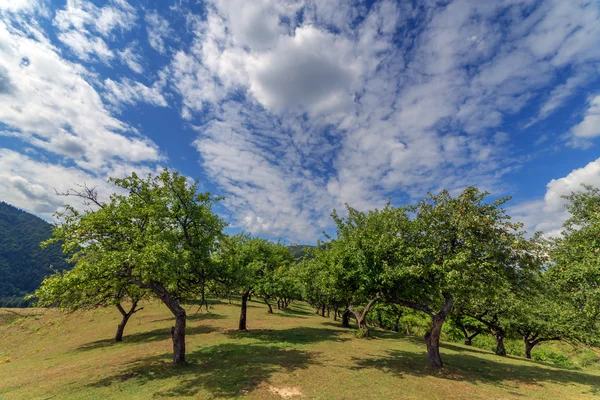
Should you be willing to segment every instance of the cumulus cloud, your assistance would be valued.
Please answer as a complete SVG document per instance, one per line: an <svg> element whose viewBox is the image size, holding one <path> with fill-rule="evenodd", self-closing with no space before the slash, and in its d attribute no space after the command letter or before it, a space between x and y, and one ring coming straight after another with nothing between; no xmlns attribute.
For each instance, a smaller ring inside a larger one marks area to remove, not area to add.
<svg viewBox="0 0 600 400"><path fill-rule="evenodd" d="M109 196L117 190L115 186L108 183L106 176L100 176L82 170L73 166L69 167L47 161L38 160L30 156L6 149L0 149L0 197L5 201L20 208L32 211L39 215L49 218L65 204L70 204L81 210L84 206L77 199L61 196L56 196L56 192L63 193L84 184L91 188L96 188L101 200L108 200ZM133 172L144 174L157 171L147 167L122 164L117 168L110 170L110 176L122 177Z"/></svg>
<svg viewBox="0 0 600 400"><path fill-rule="evenodd" d="M104 106L98 93L85 79L85 70L80 66L64 60L56 49L47 42L35 40L26 32L0 21L0 63L8 72L3 75L17 87L11 92L0 95L0 121L13 129L13 134L32 145L69 158L81 168L99 171L109 168L112 162L153 162L163 159L158 149L148 138L134 135L127 124L113 117ZM39 37L44 37L42 32L36 31ZM30 32L36 28L29 25Z"/></svg>
<svg viewBox="0 0 600 400"><path fill-rule="evenodd" d="M600 136L600 95L592 98L589 103L589 106L582 121L572 128L571 132L575 138L580 138L587 139Z"/></svg>
<svg viewBox="0 0 600 400"><path fill-rule="evenodd" d="M352 89L361 71L352 56L352 44L347 40L309 26L303 26L295 30L294 36L282 36L273 51L251 57L248 63L248 70L250 81L250 90L256 99L266 108L277 113L297 109L301 111L306 110L312 114L330 113L348 109L353 103Z"/></svg>
<svg viewBox="0 0 600 400"><path fill-rule="evenodd" d="M563 197L582 189L581 185L584 184L600 187L600 158L589 163L584 167L574 170L564 177L551 180L546 186L546 193L543 199L525 202L517 206L511 207L509 211L515 219L524 223L527 230L531 233L538 231L542 231L548 236L558 236L561 231L561 227L564 221L569 217L565 207L566 201Z"/></svg>
<svg viewBox="0 0 600 400"><path fill-rule="evenodd" d="M458 190L472 184L497 193L505 191L503 175L520 167L522 160L512 156L511 143L518 133L500 129L508 117L516 115L535 101L543 99L537 119L546 118L592 79L600 61L599 8L587 1L511 1L483 2L469 0L417 6L382 0L369 7L349 2L245 2L213 1L195 25L196 38L191 46L176 53L169 68L172 85L183 98L182 116L191 120L200 112L205 120L211 112L213 121L198 127L200 135L196 143L206 173L235 199L227 204L237 212L239 226L277 235L294 236L309 230L303 226L308 214L317 227L327 223L329 210L346 202L363 209L380 206L392 195L395 201L412 201L430 190ZM299 190L320 200L305 202L294 193ZM269 120L270 136L262 135L263 120ZM314 164L306 168L300 160L314 160ZM307 189L314 182L316 189Z"/></svg>

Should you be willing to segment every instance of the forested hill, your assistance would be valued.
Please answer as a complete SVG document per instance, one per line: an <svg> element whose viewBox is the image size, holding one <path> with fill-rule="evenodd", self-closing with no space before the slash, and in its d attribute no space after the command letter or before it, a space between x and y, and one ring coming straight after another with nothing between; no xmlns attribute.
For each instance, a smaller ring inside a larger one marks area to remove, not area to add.
<svg viewBox="0 0 600 400"><path fill-rule="evenodd" d="M306 254L310 251L310 249L314 247L315 246L307 245L293 245L289 246L290 251L292 254L298 261L303 259Z"/></svg>
<svg viewBox="0 0 600 400"><path fill-rule="evenodd" d="M52 269L61 270L69 267L58 244L43 249L39 246L41 242L51 237L52 225L36 216L21 210L4 202L0 202L0 306L12 305L8 298L20 298L36 289L44 278L52 273Z"/></svg>

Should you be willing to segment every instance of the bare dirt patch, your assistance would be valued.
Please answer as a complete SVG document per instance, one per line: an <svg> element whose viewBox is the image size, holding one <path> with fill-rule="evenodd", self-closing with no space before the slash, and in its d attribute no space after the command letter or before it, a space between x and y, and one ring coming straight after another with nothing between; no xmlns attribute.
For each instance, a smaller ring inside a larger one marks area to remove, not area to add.
<svg viewBox="0 0 600 400"><path fill-rule="evenodd" d="M284 399L289 399L296 396L300 396L303 394L302 393L299 388L295 387L280 387L278 388L273 386L269 386L269 391L280 396Z"/></svg>

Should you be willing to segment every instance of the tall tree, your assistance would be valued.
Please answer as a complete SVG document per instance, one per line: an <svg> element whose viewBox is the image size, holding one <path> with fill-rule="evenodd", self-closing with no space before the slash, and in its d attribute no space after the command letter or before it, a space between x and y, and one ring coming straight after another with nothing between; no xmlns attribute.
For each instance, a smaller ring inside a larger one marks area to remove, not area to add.
<svg viewBox="0 0 600 400"><path fill-rule="evenodd" d="M504 287L506 280L517 270L525 270L538 267L537 258L531 250L532 245L525 237L520 224L512 222L502 206L509 198L498 199L491 203L484 203L486 194L473 187L468 187L457 198L444 191L437 195L430 195L415 208L413 237L399 264L389 268L386 297L392 302L426 313L431 319L431 326L425 336L429 361L432 368L443 368L443 363L438 349L442 327L455 302L467 303L472 300L493 296L497 289Z"/></svg>
<svg viewBox="0 0 600 400"><path fill-rule="evenodd" d="M405 239L405 234L410 225L410 221L405 208L395 208L388 203L383 209L364 212L355 209L347 205L347 217L342 217L334 210L332 216L337 226L337 235L323 248L319 247L315 252L315 259L321 261L325 269L329 271L329 285L338 298L342 298L346 304L346 311L352 314L356 319L359 329L365 330L365 334L369 337L369 330L366 322L368 314L375 303L381 299L383 276L387 266L399 263L397 250Z"/></svg>
<svg viewBox="0 0 600 400"><path fill-rule="evenodd" d="M108 202L101 203L94 190L75 191L71 193L97 205L97 209L80 212L73 207L67 207L66 211L57 215L60 223L54 230L54 240L62 241L65 251L73 253L73 260L84 259L94 253L93 265L105 278L127 282L147 291L163 302L174 315L175 323L171 330L174 350L173 363L185 364L185 339L186 313L180 302L200 292L211 269L211 253L225 224L211 209L218 200L209 193L198 193L198 181L190 184L185 177L165 169L159 175L140 178L135 173L123 179L111 179L119 193L112 194Z"/></svg>
<svg viewBox="0 0 600 400"><path fill-rule="evenodd" d="M589 320L597 320L600 315L600 188L587 185L583 185L582 190L574 192L564 198L568 201L566 205L570 217L564 224L561 237L555 239L550 251L552 260L548 267L548 275L556 287L560 287L562 293L568 294L569 299L576 307L586 314Z"/></svg>

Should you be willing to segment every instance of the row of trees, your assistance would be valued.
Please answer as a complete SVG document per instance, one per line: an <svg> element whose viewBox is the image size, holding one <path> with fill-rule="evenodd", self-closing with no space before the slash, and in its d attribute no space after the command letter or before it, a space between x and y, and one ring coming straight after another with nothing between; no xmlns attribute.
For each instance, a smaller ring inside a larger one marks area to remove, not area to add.
<svg viewBox="0 0 600 400"><path fill-rule="evenodd" d="M165 170L161 174L143 179L135 175L111 181L125 194L113 194L108 202L100 202L95 190L84 187L63 194L82 198L88 207L83 213L71 206L57 216L60 220L48 245L60 241L76 266L69 272L55 274L46 280L35 294L39 305L56 306L71 310L113 305L124 315L115 338L121 341L126 323L144 298L159 298L172 312L175 322L171 329L175 364L185 363L185 335L186 313L182 303L199 297L203 302L208 294L225 297L233 293L241 295L239 330L247 329L247 301L251 295L263 300L271 313L275 302L280 309L296 299L305 300L323 312L333 309L335 318L340 314L342 326L349 326L350 317L356 319L358 328L368 336L367 318L372 307L377 304L379 319L395 320L406 307L429 316L430 326L425 337L430 365L436 369L444 366L438 349L443 326L448 319L463 331L466 343L485 329L496 337L498 354L505 354L503 343L505 335L521 334L529 357L534 346L545 340L565 339L591 341L597 318L599 300L597 248L600 193L591 188L570 197L572 219L567 222L565 239L554 241L528 239L520 224L512 222L502 207L507 198L486 203L486 195L471 187L455 198L446 192L428 197L415 206L395 207L390 204L380 210L361 212L348 206L345 218L333 211L338 233L315 248L298 264L287 246L244 234L228 236L223 233L225 222L211 209L220 199L198 191L198 183L189 184L183 176Z"/></svg>

